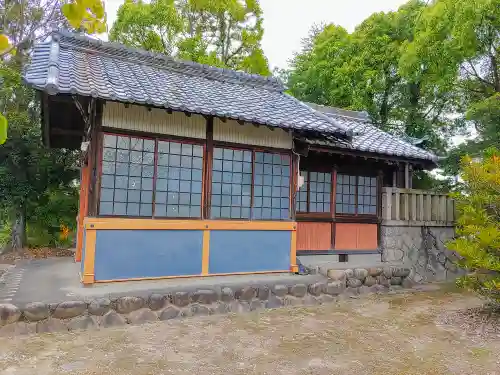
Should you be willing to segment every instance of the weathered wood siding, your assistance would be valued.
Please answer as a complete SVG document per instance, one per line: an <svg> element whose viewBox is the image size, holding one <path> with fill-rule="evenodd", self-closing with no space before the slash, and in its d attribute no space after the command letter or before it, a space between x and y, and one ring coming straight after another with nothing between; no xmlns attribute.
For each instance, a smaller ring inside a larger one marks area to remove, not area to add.
<svg viewBox="0 0 500 375"><path fill-rule="evenodd" d="M203 116L193 114L189 117L180 112L174 112L169 115L165 109L152 108L150 111L146 107L135 105L131 105L127 108L121 103L107 102L104 108L102 124L105 127L128 130L193 138L198 138L202 139L206 138L206 121Z"/></svg>
<svg viewBox="0 0 500 375"><path fill-rule="evenodd" d="M247 123L243 125L238 124L237 121L229 120L225 123L216 117L214 120L214 141L219 141L257 146L278 148L285 149L292 149L292 136L288 133L281 129L276 129L272 130L264 126L257 127Z"/></svg>
<svg viewBox="0 0 500 375"><path fill-rule="evenodd" d="M330 250L332 246L332 223L310 222L297 222L297 250Z"/></svg>

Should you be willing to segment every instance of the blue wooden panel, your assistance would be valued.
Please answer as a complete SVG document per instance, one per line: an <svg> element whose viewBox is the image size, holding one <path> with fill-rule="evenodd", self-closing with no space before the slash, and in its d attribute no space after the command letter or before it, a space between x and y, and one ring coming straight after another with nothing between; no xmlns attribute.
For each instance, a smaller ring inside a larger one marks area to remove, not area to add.
<svg viewBox="0 0 500 375"><path fill-rule="evenodd" d="M259 272L262 271L271 271L288 270L290 267L290 258L291 232L285 231L255 231L245 230L241 231L237 230L233 231L227 230L213 230L210 234L209 273Z"/></svg>
<svg viewBox="0 0 500 375"><path fill-rule="evenodd" d="M202 270L202 240L203 232L194 230L98 230L96 234L95 275L95 280L106 280L191 275L200 274Z"/></svg>

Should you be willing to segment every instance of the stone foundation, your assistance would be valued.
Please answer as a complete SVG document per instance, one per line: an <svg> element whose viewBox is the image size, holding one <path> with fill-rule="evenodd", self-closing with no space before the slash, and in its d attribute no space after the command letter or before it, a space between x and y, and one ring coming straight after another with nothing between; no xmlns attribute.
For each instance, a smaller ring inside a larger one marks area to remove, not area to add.
<svg viewBox="0 0 500 375"><path fill-rule="evenodd" d="M328 270L328 278L311 284L297 283L289 285L279 284L264 286L256 286L250 285L236 288L224 287L213 289L201 289L189 292L180 290L166 294L152 293L146 298L134 296L125 296L114 298L100 298L89 301L74 300L53 304L34 302L21 307L10 304L0 304L0 336L8 336L24 334L96 329L175 319L186 317L220 314L233 312L238 313L269 308L277 308L285 306L316 305L335 301L341 298L362 294L388 292L392 289L411 286L408 277L412 271L408 268L387 267L363 269Z"/></svg>
<svg viewBox="0 0 500 375"><path fill-rule="evenodd" d="M390 226L382 225L381 230L381 247L383 251L382 260L389 264L400 264L411 270L409 277L412 281L416 283L451 280L455 279L463 274L463 271L456 266L455 261L459 258L456 254L445 247L446 242L454 237L454 227L445 227L397 226L394 225Z"/></svg>

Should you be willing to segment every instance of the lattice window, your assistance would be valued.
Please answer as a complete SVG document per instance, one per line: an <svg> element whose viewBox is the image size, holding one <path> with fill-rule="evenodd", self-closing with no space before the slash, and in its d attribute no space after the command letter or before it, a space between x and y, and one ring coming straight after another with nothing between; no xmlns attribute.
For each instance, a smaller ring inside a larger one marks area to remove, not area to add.
<svg viewBox="0 0 500 375"><path fill-rule="evenodd" d="M363 214L376 215L377 211L377 177L372 177L358 176L343 174L337 174L336 201L336 213L343 214Z"/></svg>
<svg viewBox="0 0 500 375"><path fill-rule="evenodd" d="M296 201L296 208L298 212L323 213L327 213L331 212L331 194L332 186L331 182L332 176L330 172L311 172L301 171L301 175L304 176L304 185L298 190Z"/></svg>
<svg viewBox="0 0 500 375"><path fill-rule="evenodd" d="M255 166L253 218L256 219L272 219L276 220L289 218L290 186L290 157L287 155L282 155L274 153L262 152L255 152Z"/></svg>
<svg viewBox="0 0 500 375"><path fill-rule="evenodd" d="M201 217L202 190L203 172L203 149L202 145L175 142L171 141L158 141L157 176L155 194L155 216L159 217L163 216L168 217Z"/></svg>
<svg viewBox="0 0 500 375"><path fill-rule="evenodd" d="M211 218L250 219L289 219L290 173L290 156L274 153L229 148L215 147L213 154L212 177Z"/></svg>
<svg viewBox="0 0 500 375"><path fill-rule="evenodd" d="M106 134L104 138L104 144L102 165L101 188L99 211L100 215L148 216L152 216L155 140L134 137L110 135Z"/></svg>

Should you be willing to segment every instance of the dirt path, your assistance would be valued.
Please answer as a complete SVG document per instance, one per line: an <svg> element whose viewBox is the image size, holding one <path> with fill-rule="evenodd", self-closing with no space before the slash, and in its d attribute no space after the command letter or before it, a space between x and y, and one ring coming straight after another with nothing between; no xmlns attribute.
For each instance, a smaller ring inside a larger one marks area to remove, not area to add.
<svg viewBox="0 0 500 375"><path fill-rule="evenodd" d="M271 310L239 315L217 316L188 319L120 329L0 339L0 374L38 375L59 374L132 374L136 375L157 374L348 374L500 374L500 338L498 334L476 335L472 324L467 325L469 335L452 319L447 319L456 311L480 305L480 301L470 295L439 291L408 295L374 296L316 307Z"/></svg>

